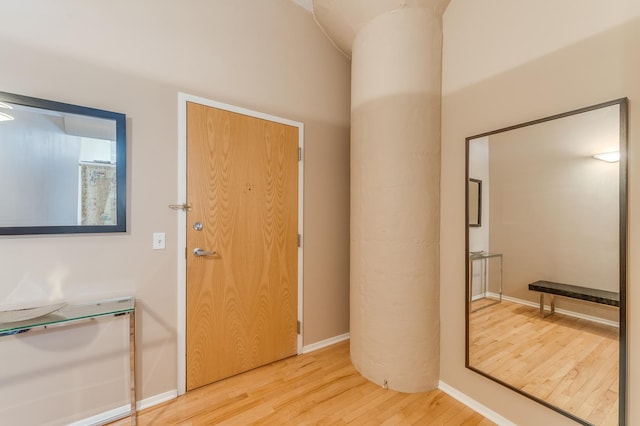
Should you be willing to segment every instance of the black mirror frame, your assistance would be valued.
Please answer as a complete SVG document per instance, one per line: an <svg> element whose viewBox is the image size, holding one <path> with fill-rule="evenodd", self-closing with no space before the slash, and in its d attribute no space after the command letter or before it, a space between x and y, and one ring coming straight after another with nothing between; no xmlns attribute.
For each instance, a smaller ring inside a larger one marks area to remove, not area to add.
<svg viewBox="0 0 640 426"><path fill-rule="evenodd" d="M0 235L19 235L97 233L117 233L126 232L126 201L127 197L126 190L126 114L98 109L20 95L0 91L0 102L6 102L30 107L111 120L115 122L116 128L116 225L81 225L59 226L32 226L0 227Z"/></svg>
<svg viewBox="0 0 640 426"><path fill-rule="evenodd" d="M533 400L583 425L590 426L590 423L579 417L542 399L528 393L481 370L470 365L469 354L469 302L470 298L468 282L470 278L468 265L469 253L469 196L468 192L469 172L469 145L471 140L524 127L607 107L616 105L620 107L619 118L620 163L619 180L619 284L620 306L619 316L620 320L619 331L619 390L618 425L623 426L627 425L627 309L627 270L628 174L628 98L624 97L571 111L523 123L468 137L465 140L465 181L466 185L465 196L465 256L464 261L465 271L465 367L524 396Z"/></svg>

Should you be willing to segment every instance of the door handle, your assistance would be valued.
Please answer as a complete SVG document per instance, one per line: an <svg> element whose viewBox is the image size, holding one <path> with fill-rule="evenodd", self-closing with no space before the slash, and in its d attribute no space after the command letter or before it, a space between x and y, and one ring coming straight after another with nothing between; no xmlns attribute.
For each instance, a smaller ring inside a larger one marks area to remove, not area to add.
<svg viewBox="0 0 640 426"><path fill-rule="evenodd" d="M213 256L217 254L216 251L206 251L202 249L198 248L195 248L193 251L193 255L196 256Z"/></svg>

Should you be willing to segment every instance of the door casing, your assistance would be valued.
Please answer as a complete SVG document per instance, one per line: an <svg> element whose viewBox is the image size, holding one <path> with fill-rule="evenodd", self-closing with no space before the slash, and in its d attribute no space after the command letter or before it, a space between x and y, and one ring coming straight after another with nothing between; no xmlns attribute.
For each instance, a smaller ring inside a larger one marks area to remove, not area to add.
<svg viewBox="0 0 640 426"><path fill-rule="evenodd" d="M204 98L179 92L178 97L178 198L177 203L186 203L186 188L187 172L186 168L187 128L187 102L192 102L249 116L284 124L298 128L298 138L301 155L298 164L298 233L301 237L298 249L298 322L301 324L297 342L297 354L302 353L303 337L303 236L303 230L304 148L304 127L303 123L254 111ZM178 395L183 395L186 391L186 239L186 212L178 210L178 231L177 254L178 263L177 278L177 389Z"/></svg>

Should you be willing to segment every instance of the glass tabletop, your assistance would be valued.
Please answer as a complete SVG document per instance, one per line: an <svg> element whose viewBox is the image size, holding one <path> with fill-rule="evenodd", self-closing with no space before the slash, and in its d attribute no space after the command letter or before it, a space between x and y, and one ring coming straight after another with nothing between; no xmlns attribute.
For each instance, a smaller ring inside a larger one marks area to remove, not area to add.
<svg viewBox="0 0 640 426"><path fill-rule="evenodd" d="M131 297L81 304L65 305L55 312L29 319L12 322L0 322L0 336L16 334L35 328L68 322L104 316L128 314L133 313L135 308L135 299Z"/></svg>

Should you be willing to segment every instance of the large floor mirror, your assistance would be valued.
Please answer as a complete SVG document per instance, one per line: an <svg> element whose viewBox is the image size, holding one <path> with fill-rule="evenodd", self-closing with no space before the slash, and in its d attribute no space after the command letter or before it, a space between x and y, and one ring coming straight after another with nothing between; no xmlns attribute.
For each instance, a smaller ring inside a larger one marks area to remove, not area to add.
<svg viewBox="0 0 640 426"><path fill-rule="evenodd" d="M627 102L624 98L485 133L467 138L466 257L467 367L584 425L625 425L626 315L627 119Z"/></svg>

